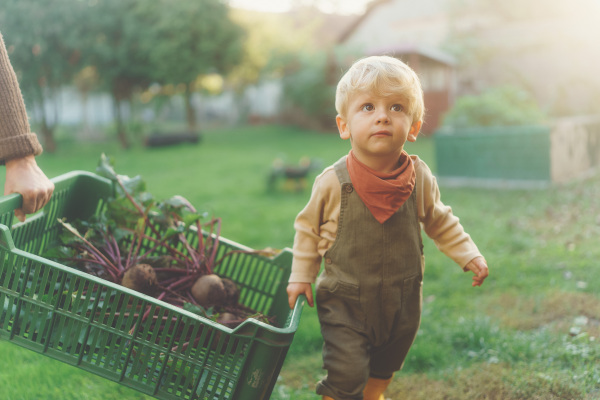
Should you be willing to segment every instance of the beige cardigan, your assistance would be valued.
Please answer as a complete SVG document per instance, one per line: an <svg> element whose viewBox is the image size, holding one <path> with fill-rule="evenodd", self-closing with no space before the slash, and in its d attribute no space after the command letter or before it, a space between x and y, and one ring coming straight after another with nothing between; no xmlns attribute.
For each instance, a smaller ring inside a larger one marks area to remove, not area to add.
<svg viewBox="0 0 600 400"><path fill-rule="evenodd" d="M296 232L294 241L292 270L289 282L297 282L314 283L319 272L322 258L335 240L340 212L341 192L341 186L334 170L331 165L323 171L315 180L310 200L306 206L298 215L294 225ZM453 215L451 208L441 202L439 189L435 178L426 164L416 156L411 156L415 167L416 175L417 204L419 220L423 229L441 251L462 267L476 257L482 256L477 247L468 234L464 230L457 217Z"/></svg>
<svg viewBox="0 0 600 400"><path fill-rule="evenodd" d="M35 133L31 133L24 102L15 73L10 63L5 45L1 33L0 35L0 164L4 164L7 160L24 157L30 155L38 155L42 153L42 148Z"/></svg>

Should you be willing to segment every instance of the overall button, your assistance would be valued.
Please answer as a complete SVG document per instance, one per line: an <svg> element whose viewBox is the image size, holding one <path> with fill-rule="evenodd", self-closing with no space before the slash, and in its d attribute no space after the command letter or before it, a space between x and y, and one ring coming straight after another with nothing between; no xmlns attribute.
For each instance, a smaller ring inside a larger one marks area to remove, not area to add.
<svg viewBox="0 0 600 400"><path fill-rule="evenodd" d="M351 193L353 190L353 186L351 185L346 185L345 189L347 193Z"/></svg>

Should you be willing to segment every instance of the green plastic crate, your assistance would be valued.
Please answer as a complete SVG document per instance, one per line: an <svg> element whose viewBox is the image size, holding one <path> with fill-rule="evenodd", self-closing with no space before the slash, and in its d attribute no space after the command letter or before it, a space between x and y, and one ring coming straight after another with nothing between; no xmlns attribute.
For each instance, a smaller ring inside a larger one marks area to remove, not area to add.
<svg viewBox="0 0 600 400"><path fill-rule="evenodd" d="M91 173L75 171L53 179L55 190L51 200L41 212L29 217L24 223L13 223L13 211L21 205L21 196L14 194L0 198L0 338L119 383L160 399L238 399L257 400L269 398L298 325L305 298L300 298L293 311L289 309L286 291L292 256L288 248L272 259L248 252L248 248L221 237L217 260L235 250L242 250L227 256L215 270L217 274L232 279L240 289L240 303L275 319L273 326L250 318L232 329L148 296L41 257L45 249L53 244L62 227L56 219L65 217L69 220L88 217L102 210L104 199L112 194L114 189L110 181ZM148 318L141 322L143 312L149 312Z"/></svg>

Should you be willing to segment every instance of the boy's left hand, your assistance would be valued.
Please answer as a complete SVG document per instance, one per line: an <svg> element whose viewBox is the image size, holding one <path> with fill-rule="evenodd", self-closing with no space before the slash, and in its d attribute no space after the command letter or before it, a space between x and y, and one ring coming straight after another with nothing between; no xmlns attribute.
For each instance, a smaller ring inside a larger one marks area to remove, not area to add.
<svg viewBox="0 0 600 400"><path fill-rule="evenodd" d="M483 281L487 278L488 274L488 267L486 262L483 257L479 256L470 261L463 269L465 271L471 271L475 274L472 285L473 287L482 285Z"/></svg>

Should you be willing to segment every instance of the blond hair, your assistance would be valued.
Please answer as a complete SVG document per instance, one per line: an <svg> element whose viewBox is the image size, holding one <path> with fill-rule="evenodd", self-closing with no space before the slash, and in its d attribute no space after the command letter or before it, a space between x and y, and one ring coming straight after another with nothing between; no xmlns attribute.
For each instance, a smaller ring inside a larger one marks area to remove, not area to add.
<svg viewBox="0 0 600 400"><path fill-rule="evenodd" d="M411 116L413 122L423 121L424 109L423 93L419 79L415 72L407 65L398 59L387 56L372 56L356 61L340 80L337 86L335 106L340 117L345 118L350 96L357 92L373 92L379 96L401 95L408 101L406 113Z"/></svg>

